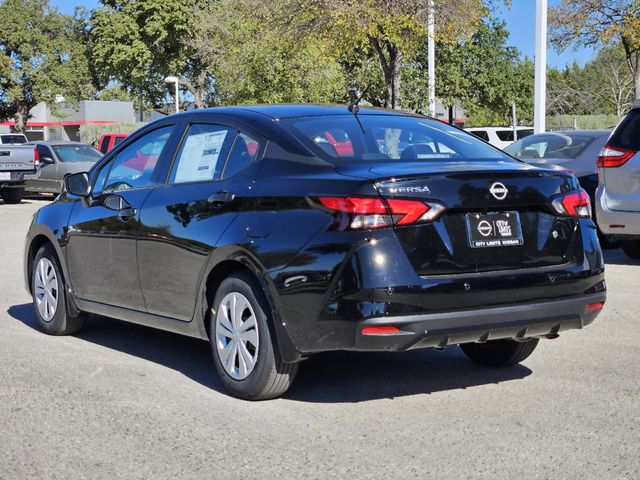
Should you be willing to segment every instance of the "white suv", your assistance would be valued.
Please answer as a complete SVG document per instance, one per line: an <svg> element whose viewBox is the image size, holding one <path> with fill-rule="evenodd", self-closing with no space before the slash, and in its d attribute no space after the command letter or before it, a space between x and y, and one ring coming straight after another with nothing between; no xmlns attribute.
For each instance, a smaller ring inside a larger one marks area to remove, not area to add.
<svg viewBox="0 0 640 480"><path fill-rule="evenodd" d="M631 258L640 259L640 152L640 104L634 104L633 108L613 131L607 143L601 151L597 161L599 180L595 203L598 225L602 233L612 235L620 239L622 247Z"/></svg>
<svg viewBox="0 0 640 480"><path fill-rule="evenodd" d="M471 127L463 129L472 134L498 148L503 149L509 146L515 141L513 127ZM533 128L524 126L517 126L517 138L518 140L533 134Z"/></svg>

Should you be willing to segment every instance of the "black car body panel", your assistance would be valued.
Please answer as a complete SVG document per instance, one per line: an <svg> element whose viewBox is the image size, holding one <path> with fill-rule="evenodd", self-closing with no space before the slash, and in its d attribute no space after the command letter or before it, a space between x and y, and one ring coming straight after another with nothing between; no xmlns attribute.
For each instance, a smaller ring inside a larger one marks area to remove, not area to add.
<svg viewBox="0 0 640 480"><path fill-rule="evenodd" d="M497 153L492 161L364 162L350 165L325 159L289 130L284 118L351 115L344 106L274 106L209 109L172 116L142 128L109 153L90 172L91 181L97 182L102 168L139 139L169 124L173 127L146 186L76 197L63 191L56 201L38 211L27 237L25 268L28 288L34 254L45 241L53 244L61 260L69 298L75 308L207 339L208 307L219 281L239 267L255 274L272 308L278 347L285 361L294 362L311 353L329 350L395 350L490 339L556 335L560 330L588 325L597 314L584 311L587 304L605 301L604 266L595 226L590 219L560 216L552 210L551 199L580 188L572 175L539 169ZM172 184L168 181L190 124L213 124L250 135L259 142L254 160L230 178ZM361 230L341 229L333 212L318 206L318 198L325 196L438 201L446 210L432 222ZM470 248L465 215L497 211L518 212L523 245L500 248ZM406 326L400 336L363 337L362 326L387 322ZM397 112L362 108L361 116L404 116ZM508 190L508 201L500 200L489 192L496 182ZM126 218L109 204L115 198L128 208ZM556 316L547 316L559 303L563 303Z"/></svg>

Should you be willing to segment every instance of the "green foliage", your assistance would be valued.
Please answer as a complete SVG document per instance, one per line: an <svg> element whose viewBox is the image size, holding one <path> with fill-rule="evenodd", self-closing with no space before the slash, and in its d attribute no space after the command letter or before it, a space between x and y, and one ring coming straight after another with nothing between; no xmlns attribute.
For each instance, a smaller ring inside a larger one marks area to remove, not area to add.
<svg viewBox="0 0 640 480"><path fill-rule="evenodd" d="M96 145L98 141L103 134L114 133L131 133L144 125L144 123L138 122L116 122L108 124L84 124L80 126L80 137L81 141L89 144Z"/></svg>
<svg viewBox="0 0 640 480"><path fill-rule="evenodd" d="M254 9L248 4L231 0L221 0L209 8L200 10L191 44L208 64L216 79L215 103L224 104L307 102L324 103L336 101L347 93L344 75L326 39L309 35L287 36L271 28L275 13L272 9ZM280 7L277 1L272 7Z"/></svg>
<svg viewBox="0 0 640 480"><path fill-rule="evenodd" d="M548 129L560 130L561 129L572 129L575 125L577 129L603 129L615 127L620 120L620 118L613 114L598 114L594 115L557 115L547 116L546 121L546 125Z"/></svg>
<svg viewBox="0 0 640 480"><path fill-rule="evenodd" d="M63 96L67 103L73 103L87 97L93 93L85 48L81 40L82 21L73 17L63 15L48 6L48 0L5 0L0 6L0 97L2 101L0 109L0 118L15 118L17 131L23 131L29 110L39 102L46 101L55 113L56 109L56 97Z"/></svg>
<svg viewBox="0 0 640 480"><path fill-rule="evenodd" d="M107 86L115 80L127 91L137 96L142 92L152 105L161 105L167 91L164 78L170 75L177 75L185 78L184 86L191 90L194 95L202 96L207 87L209 78L206 71L202 69L198 56L187 45L186 39L190 37L194 20L194 8L205 0L102 0L103 6L94 10L89 23L92 56L95 75L100 85Z"/></svg>
<svg viewBox="0 0 640 480"><path fill-rule="evenodd" d="M459 105L466 109L473 121L482 124L509 123L512 102L516 102L519 120L524 123L532 119L533 87L533 64L529 60L520 60L518 50L507 45L508 33L504 23L487 17L473 35L468 39L462 39L456 43L439 42L436 46L436 95L446 106ZM419 111L427 111L428 106L427 87L427 50L425 44L416 57L416 61L406 67L404 93L405 107Z"/></svg>

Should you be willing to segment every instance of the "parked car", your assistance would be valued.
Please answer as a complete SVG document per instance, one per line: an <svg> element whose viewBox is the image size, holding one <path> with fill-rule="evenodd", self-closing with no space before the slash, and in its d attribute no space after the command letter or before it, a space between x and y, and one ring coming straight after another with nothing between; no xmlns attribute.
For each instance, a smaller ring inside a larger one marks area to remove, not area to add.
<svg viewBox="0 0 640 480"><path fill-rule="evenodd" d="M58 141L40 141L27 144L35 147L38 154L38 167L36 172L26 178L26 190L41 193L51 193L58 194L62 189L64 176L73 173L88 171L102 156L100 152L90 145L78 142Z"/></svg>
<svg viewBox="0 0 640 480"><path fill-rule="evenodd" d="M13 133L9 134L0 134L0 145L8 145L23 144L28 141L24 134L16 134Z"/></svg>
<svg viewBox="0 0 640 480"><path fill-rule="evenodd" d="M505 152L523 161L536 166L547 167L554 165L570 171L575 174L581 185L588 193L592 203L595 203L595 194L598 183L598 177L596 163L597 158L602 148L607 142L612 130L573 130L541 133L529 136L505 148ZM613 243L611 239L601 238L606 244ZM594 220L598 220L596 215Z"/></svg>
<svg viewBox="0 0 640 480"><path fill-rule="evenodd" d="M343 106L271 105L197 110L167 117L143 127L87 172L66 176L64 193L37 213L26 237L25 273L40 329L52 335L71 334L82 327L86 313L100 314L210 340L215 368L229 392L244 399L265 399L282 395L292 383L300 361L316 353L330 350L397 351L459 344L469 359L495 367L519 363L531 354L541 338L556 338L561 331L583 327L593 321L605 303L604 264L590 212L589 198L572 174L541 169L522 163L467 133L431 118L363 107L356 116ZM327 133L352 147L337 149L327 138Z"/></svg>
<svg viewBox="0 0 640 480"><path fill-rule="evenodd" d="M513 127L506 126L508 127L473 127L465 128L466 131L497 147L498 148L503 149L510 145L515 141ZM524 126L517 126L517 137L520 139L533 134L533 128Z"/></svg>
<svg viewBox="0 0 640 480"><path fill-rule="evenodd" d="M623 249L628 256L635 259L640 259L640 153L640 104L636 103L630 111L614 130L606 145L602 149L598 157L597 162L599 176L599 184L596 195L595 208L600 230L619 239Z"/></svg>
<svg viewBox="0 0 640 480"><path fill-rule="evenodd" d="M34 173L36 168L37 152L33 146L19 145L13 145L9 144L0 146L0 196L6 204L19 204L24 194L25 175Z"/></svg>
<svg viewBox="0 0 640 480"><path fill-rule="evenodd" d="M105 134L101 136L98 142L98 148L104 155L120 144L123 140L127 138L129 134L121 133L115 133L111 134Z"/></svg>

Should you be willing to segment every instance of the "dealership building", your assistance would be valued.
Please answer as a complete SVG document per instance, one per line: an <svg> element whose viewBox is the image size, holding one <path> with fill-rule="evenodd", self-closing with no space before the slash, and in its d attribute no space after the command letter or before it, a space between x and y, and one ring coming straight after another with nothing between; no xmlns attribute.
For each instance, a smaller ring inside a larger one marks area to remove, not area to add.
<svg viewBox="0 0 640 480"><path fill-rule="evenodd" d="M119 101L82 100L76 107L58 107L55 115L45 103L41 102L31 109L29 118L26 124L26 135L29 140L65 140L80 141L80 126L86 124L106 124L120 122L132 122L136 121L133 102ZM12 120L0 123L0 133L9 133L16 122Z"/></svg>

